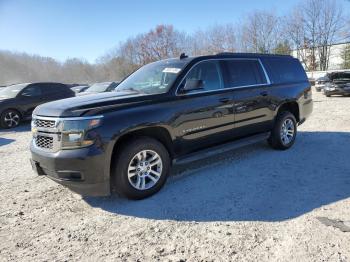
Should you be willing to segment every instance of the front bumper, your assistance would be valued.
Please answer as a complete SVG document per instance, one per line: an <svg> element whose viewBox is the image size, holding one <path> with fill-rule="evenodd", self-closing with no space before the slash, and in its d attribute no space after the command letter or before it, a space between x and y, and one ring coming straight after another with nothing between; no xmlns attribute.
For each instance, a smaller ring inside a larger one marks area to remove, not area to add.
<svg viewBox="0 0 350 262"><path fill-rule="evenodd" d="M32 142L30 148L32 154L31 163L33 168L37 173L39 175L44 175L57 182L67 187L71 190L81 195L98 196L105 196L110 194L110 174L109 176L110 169L108 164L107 164L105 152L93 145L89 147L85 148L70 150L63 150L56 152L46 152L39 149Z"/></svg>
<svg viewBox="0 0 350 262"><path fill-rule="evenodd" d="M324 89L324 94L327 95L350 95L350 88L348 89L341 88L337 88L332 90L326 89Z"/></svg>
<svg viewBox="0 0 350 262"><path fill-rule="evenodd" d="M316 91L320 92L321 91L324 89L325 85L320 84L316 84L315 87Z"/></svg>

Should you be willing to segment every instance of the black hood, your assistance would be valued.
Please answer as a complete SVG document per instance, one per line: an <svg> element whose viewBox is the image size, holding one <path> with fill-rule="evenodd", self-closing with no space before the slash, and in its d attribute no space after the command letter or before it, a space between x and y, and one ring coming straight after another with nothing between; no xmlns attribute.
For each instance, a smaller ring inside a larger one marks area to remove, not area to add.
<svg viewBox="0 0 350 262"><path fill-rule="evenodd" d="M101 93L90 95L80 96L56 101L43 104L39 106L34 110L33 114L41 116L56 117L71 117L87 115L92 115L97 114L109 109L118 107L130 104L136 104L150 99L150 96L143 94L131 92L107 92L105 93Z"/></svg>
<svg viewBox="0 0 350 262"><path fill-rule="evenodd" d="M1 97L0 98L0 106L10 103L12 103L15 99L16 98Z"/></svg>

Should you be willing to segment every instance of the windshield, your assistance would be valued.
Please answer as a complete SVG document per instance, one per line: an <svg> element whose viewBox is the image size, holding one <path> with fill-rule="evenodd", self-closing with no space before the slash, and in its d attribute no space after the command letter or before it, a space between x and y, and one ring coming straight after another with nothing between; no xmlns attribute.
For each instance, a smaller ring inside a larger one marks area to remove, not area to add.
<svg viewBox="0 0 350 262"><path fill-rule="evenodd" d="M96 83L94 84L85 91L86 92L102 92L106 91L109 86L112 83L108 82L103 82L105 83Z"/></svg>
<svg viewBox="0 0 350 262"><path fill-rule="evenodd" d="M129 90L149 94L155 94L164 93L168 91L171 86L182 69L185 67L186 63L185 61L173 60L166 60L149 64L142 67L120 83L116 90L117 91Z"/></svg>
<svg viewBox="0 0 350 262"><path fill-rule="evenodd" d="M334 80L337 81L350 81L350 72L337 72L339 73L334 73L330 75L330 79L334 81Z"/></svg>
<svg viewBox="0 0 350 262"><path fill-rule="evenodd" d="M3 88L0 89L0 97L11 98L13 98L17 96L19 92L25 88L29 84L16 84L18 85L13 85Z"/></svg>

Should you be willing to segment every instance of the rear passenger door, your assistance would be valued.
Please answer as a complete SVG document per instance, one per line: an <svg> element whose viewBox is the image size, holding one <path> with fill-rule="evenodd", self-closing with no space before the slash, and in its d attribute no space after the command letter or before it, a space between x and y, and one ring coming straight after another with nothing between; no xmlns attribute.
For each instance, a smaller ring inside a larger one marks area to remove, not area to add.
<svg viewBox="0 0 350 262"><path fill-rule="evenodd" d="M269 79L259 59L229 59L224 60L225 82L226 88L232 89L235 120L235 136L244 136L255 133L262 132L269 130L272 124L273 116L273 111L269 102L268 95L268 91L267 87L270 83Z"/></svg>
<svg viewBox="0 0 350 262"><path fill-rule="evenodd" d="M66 86L62 85L63 84L46 83L45 84L41 84L41 87L43 95L43 103L49 102L61 99L67 98Z"/></svg>

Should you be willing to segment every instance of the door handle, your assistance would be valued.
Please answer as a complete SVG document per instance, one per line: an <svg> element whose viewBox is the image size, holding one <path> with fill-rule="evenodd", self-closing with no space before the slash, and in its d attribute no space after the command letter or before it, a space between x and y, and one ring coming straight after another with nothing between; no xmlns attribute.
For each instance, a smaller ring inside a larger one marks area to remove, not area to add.
<svg viewBox="0 0 350 262"><path fill-rule="evenodd" d="M263 91L259 94L262 96L267 96L268 94L268 92L267 91Z"/></svg>
<svg viewBox="0 0 350 262"><path fill-rule="evenodd" d="M230 99L226 97L227 98L223 98L219 99L220 102L225 103L229 102L230 100Z"/></svg>

